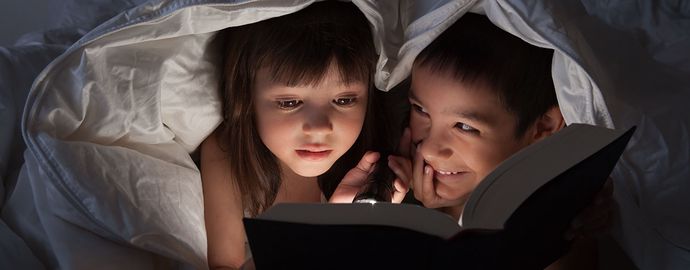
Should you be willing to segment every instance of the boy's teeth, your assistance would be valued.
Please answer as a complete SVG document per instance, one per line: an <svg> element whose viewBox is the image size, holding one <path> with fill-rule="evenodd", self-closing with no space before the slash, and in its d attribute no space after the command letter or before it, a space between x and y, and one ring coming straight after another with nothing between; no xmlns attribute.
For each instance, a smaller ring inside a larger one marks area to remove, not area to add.
<svg viewBox="0 0 690 270"><path fill-rule="evenodd" d="M439 174L448 175L458 174L460 172L454 172L438 171L437 169L437 171Z"/></svg>

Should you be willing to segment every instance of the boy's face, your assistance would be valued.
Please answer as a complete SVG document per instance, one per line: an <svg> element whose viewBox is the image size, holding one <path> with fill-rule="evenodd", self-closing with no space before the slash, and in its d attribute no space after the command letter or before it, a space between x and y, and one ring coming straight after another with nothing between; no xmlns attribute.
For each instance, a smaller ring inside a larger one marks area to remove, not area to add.
<svg viewBox="0 0 690 270"><path fill-rule="evenodd" d="M355 82L344 84L335 65L331 65L327 73L318 84L293 87L274 82L267 69L260 69L255 77L254 105L257 129L262 141L277 158L283 168L288 168L298 175L312 177L323 174L354 144L360 133L365 117L368 91L367 84L363 82Z"/></svg>
<svg viewBox="0 0 690 270"><path fill-rule="evenodd" d="M464 205L469 195L484 177L488 175L500 162L530 143L528 135L519 139L514 136L517 122L516 116L507 111L492 91L479 84L466 84L445 73L433 72L424 67L414 67L412 74L410 97L411 107L410 124L412 140L427 164L433 168L434 184L436 194L446 200L451 201L456 205Z"/></svg>

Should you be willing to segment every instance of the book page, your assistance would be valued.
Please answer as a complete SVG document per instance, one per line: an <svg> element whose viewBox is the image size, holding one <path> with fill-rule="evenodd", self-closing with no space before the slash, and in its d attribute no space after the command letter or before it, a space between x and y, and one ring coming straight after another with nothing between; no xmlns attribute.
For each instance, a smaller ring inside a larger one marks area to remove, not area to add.
<svg viewBox="0 0 690 270"><path fill-rule="evenodd" d="M299 223L327 225L380 225L404 228L440 237L446 239L456 234L460 229L460 225L449 216L434 209L428 209L417 205L407 204L378 203L374 204L363 203L343 204L313 204L287 203L274 206L255 218L259 219Z"/></svg>

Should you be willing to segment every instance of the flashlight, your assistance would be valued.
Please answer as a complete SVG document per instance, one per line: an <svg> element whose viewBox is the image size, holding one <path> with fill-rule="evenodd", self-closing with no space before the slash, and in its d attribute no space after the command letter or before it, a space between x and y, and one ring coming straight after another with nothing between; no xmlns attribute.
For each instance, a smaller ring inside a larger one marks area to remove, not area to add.
<svg viewBox="0 0 690 270"><path fill-rule="evenodd" d="M374 171L368 175L367 183L363 186L355 197L352 203L367 203L374 204L378 202L392 202L392 198L394 191L393 182L396 176L392 170L388 166L387 161L388 159L386 154L381 153L380 157L374 166Z"/></svg>

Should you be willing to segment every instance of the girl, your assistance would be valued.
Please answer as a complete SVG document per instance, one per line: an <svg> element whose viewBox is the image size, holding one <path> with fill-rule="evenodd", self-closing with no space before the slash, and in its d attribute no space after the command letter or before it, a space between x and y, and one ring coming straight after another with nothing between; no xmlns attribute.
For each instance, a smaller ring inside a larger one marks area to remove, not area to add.
<svg viewBox="0 0 690 270"><path fill-rule="evenodd" d="M204 142L201 151L201 165L208 244L208 258L210 267L239 267L245 260L245 237L242 219L245 215L257 215L277 202L322 202L326 198L341 202L351 201L372 164L379 156L375 153L369 153L356 163L372 143L373 112L369 110L373 101L371 76L374 72L376 54L368 21L353 4L334 1L327 1L314 4L296 13L244 26L227 29L225 35L227 40L221 96L224 104L224 121ZM396 188L405 191L395 195L399 202L406 190L398 181ZM356 166L348 176L344 179L345 171Z"/></svg>

